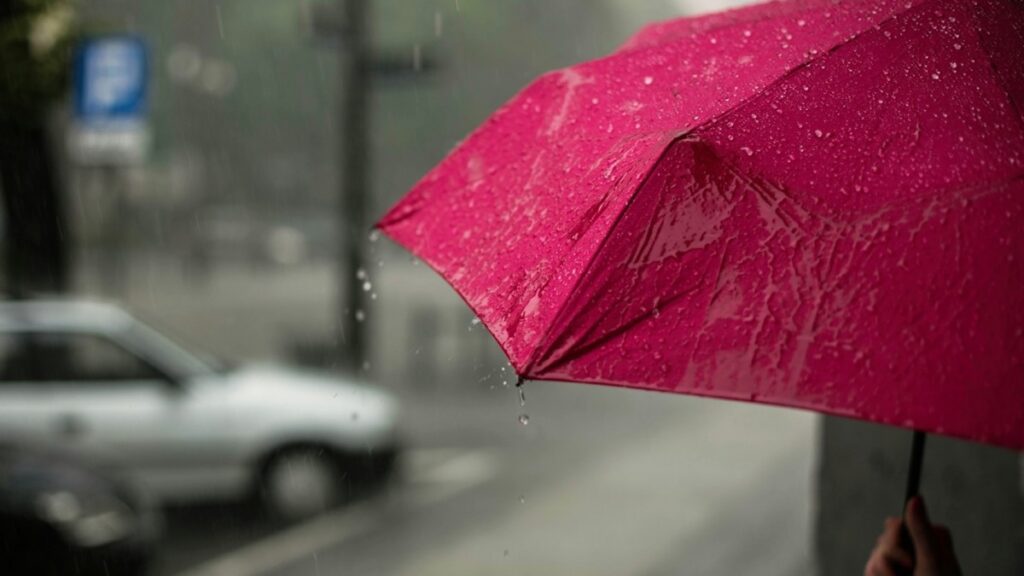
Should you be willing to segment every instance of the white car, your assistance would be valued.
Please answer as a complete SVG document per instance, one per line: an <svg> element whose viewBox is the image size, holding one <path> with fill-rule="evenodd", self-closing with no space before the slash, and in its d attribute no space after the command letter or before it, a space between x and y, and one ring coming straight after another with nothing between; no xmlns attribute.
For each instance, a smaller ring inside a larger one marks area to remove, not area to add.
<svg viewBox="0 0 1024 576"><path fill-rule="evenodd" d="M164 502L188 502L260 496L273 512L288 519L317 513L342 499L347 482L381 477L391 470L397 451L397 406L390 394L367 385L282 367L256 365L231 368L192 353L114 305L79 301L0 302L0 438L57 441L67 448L111 463Z"/></svg>

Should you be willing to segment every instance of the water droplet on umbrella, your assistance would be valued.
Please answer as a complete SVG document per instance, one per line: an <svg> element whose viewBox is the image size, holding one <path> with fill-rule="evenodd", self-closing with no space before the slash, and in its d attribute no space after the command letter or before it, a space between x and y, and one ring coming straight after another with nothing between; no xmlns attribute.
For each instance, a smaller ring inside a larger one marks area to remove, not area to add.
<svg viewBox="0 0 1024 576"><path fill-rule="evenodd" d="M745 146L740 148L740 150L746 154L748 156L752 156L754 151L750 148Z"/></svg>
<svg viewBox="0 0 1024 576"><path fill-rule="evenodd" d="M817 138L821 138L823 137L823 133L820 129L816 129L815 131L814 129L814 133Z"/></svg>
<svg viewBox="0 0 1024 576"><path fill-rule="evenodd" d="M527 414L523 413L524 414L520 414L518 418L518 422L523 426L527 426L529 423L529 417Z"/></svg>
<svg viewBox="0 0 1024 576"><path fill-rule="evenodd" d="M649 76L646 76L643 80L644 84L647 85L651 85L654 81L653 77Z"/></svg>
<svg viewBox="0 0 1024 576"><path fill-rule="evenodd" d="M960 50L962 47L962 45L958 43L954 43L953 46L955 50Z"/></svg>

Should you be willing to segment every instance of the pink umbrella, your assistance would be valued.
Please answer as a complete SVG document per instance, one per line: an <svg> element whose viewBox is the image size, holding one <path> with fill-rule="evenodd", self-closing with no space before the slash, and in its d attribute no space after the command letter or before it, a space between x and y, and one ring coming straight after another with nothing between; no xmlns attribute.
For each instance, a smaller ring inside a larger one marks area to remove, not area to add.
<svg viewBox="0 0 1024 576"><path fill-rule="evenodd" d="M649 26L611 56L546 74L509 101L423 179L383 218L379 227L434 268L459 292L493 334L522 378L595 383L791 406L1024 449L1024 41L1024 8L1010 0L887 0L836 4L830 1L778 3Z"/></svg>

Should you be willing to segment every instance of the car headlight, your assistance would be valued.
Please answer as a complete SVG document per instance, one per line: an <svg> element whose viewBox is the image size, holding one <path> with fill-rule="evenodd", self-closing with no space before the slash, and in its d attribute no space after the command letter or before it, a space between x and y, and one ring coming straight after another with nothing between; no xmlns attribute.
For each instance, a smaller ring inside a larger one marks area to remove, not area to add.
<svg viewBox="0 0 1024 576"><path fill-rule="evenodd" d="M73 543L82 547L96 547L123 539L131 534L134 526L134 514L128 506L113 497L99 494L84 496L65 491L56 491L42 494L36 500L37 508L41 516L54 524Z"/></svg>

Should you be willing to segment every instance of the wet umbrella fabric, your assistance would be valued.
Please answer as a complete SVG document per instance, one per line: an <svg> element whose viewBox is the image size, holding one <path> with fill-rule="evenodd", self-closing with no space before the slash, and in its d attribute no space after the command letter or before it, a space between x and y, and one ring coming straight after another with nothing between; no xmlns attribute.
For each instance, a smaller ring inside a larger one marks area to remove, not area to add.
<svg viewBox="0 0 1024 576"><path fill-rule="evenodd" d="M833 4L825 1L778 3L646 27L614 55L544 75L508 102L426 176L383 218L379 227L439 272L463 297L499 342L518 373L529 379L562 380L729 398L798 407L1024 449L1024 57L1024 7L1012 1L904 0Z"/></svg>

